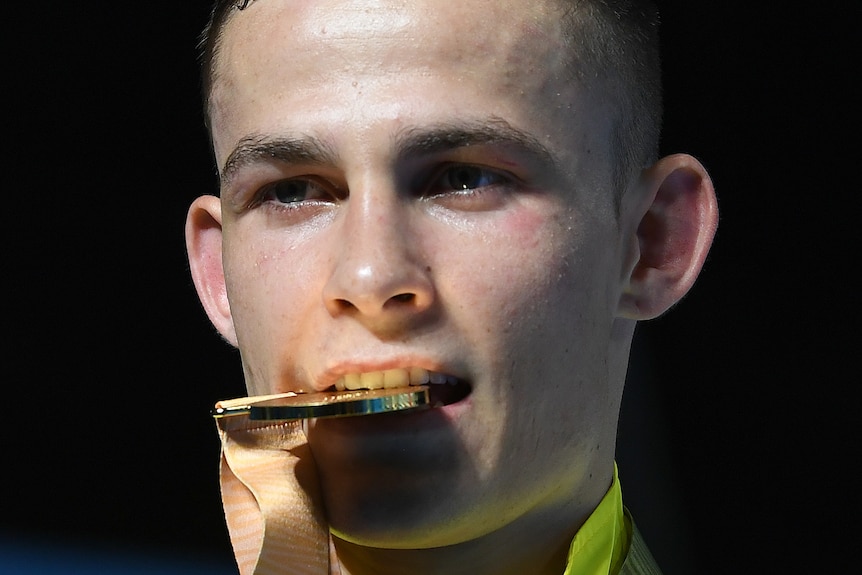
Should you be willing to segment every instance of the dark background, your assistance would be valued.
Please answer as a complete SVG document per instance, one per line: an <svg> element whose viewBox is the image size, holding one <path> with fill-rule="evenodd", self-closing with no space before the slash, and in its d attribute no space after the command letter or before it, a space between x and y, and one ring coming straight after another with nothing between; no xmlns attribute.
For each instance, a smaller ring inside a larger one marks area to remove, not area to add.
<svg viewBox="0 0 862 575"><path fill-rule="evenodd" d="M6 330L0 514L0 573L27 571L18 561L67 563L72 556L96 557L92 572L124 572L121 562L142 565L156 557L190 574L193 564L230 573L232 560L216 487L218 443L208 411L216 399L243 394L238 356L216 337L196 299L185 261L183 230L186 207L197 194L214 192L215 180L199 106L196 38L208 15L208 1L175 2L16 3L5 8L3 221ZM695 288L676 310L639 328L621 426L619 460L626 500L667 575L691 573L824 573L845 569L857 546L859 405L857 389L860 148L858 101L860 7L857 2L820 3L795 12L785 4L662 2L666 83L665 152L690 151L710 169L719 197L721 221L713 251Z"/></svg>

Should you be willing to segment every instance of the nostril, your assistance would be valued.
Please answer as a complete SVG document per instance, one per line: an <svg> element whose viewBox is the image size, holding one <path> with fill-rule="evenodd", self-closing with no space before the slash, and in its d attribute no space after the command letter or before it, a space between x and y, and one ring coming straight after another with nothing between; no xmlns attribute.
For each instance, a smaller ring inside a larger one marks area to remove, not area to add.
<svg viewBox="0 0 862 575"><path fill-rule="evenodd" d="M415 298L415 294L411 293L401 293L403 294L398 294L389 298L397 302L403 303L407 303L412 302Z"/></svg>
<svg viewBox="0 0 862 575"><path fill-rule="evenodd" d="M333 301L338 308L338 309L344 311L348 311L357 307L353 303L346 299L337 299Z"/></svg>

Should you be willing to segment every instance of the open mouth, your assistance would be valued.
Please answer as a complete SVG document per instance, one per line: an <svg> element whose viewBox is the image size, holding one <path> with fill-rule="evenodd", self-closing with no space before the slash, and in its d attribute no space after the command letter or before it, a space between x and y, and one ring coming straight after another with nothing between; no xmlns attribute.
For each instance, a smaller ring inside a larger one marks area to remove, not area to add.
<svg viewBox="0 0 862 575"><path fill-rule="evenodd" d="M427 385L429 389L429 402L431 406L438 407L456 403L467 397L471 391L471 387L468 382L454 376L420 368L412 367L362 373L347 374L337 380L334 386L336 391L367 389L389 389L410 386Z"/></svg>

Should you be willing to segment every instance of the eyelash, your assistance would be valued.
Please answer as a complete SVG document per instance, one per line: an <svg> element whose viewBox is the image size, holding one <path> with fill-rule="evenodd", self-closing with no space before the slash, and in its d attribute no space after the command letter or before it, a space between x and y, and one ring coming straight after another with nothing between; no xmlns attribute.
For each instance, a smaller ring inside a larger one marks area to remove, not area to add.
<svg viewBox="0 0 862 575"><path fill-rule="evenodd" d="M479 193L493 187L510 184L513 178L495 170L480 165L468 164L458 164L452 163L438 169L430 180L423 195L427 197L451 194L462 195ZM476 184L471 187L465 180L474 178L475 176L484 182ZM436 193L435 187L443 183L440 194Z"/></svg>
<svg viewBox="0 0 862 575"><path fill-rule="evenodd" d="M258 194L263 201L267 201L272 200L286 205L294 203L298 203L317 200L326 200L328 196L333 199L337 199L339 194L330 192L332 186L328 183L319 181L313 178L305 177L300 177L276 181L268 184L261 188ZM300 196L304 190L306 197L292 200L281 200L277 196L281 188L285 188L301 184L304 188L294 195L289 189L282 190L293 195ZM317 190L320 197L314 198L308 198L308 191Z"/></svg>
<svg viewBox="0 0 862 575"><path fill-rule="evenodd" d="M301 176L269 182L258 189L253 195L247 207L249 209L261 207L278 211L290 211L313 207L319 208L338 200L342 195L338 189L327 181L312 176ZM291 185L304 184L306 192L311 187L316 188L320 193L318 198L304 198L293 201L281 201L277 198L278 188Z"/></svg>
<svg viewBox="0 0 862 575"><path fill-rule="evenodd" d="M429 200L470 201L493 191L512 189L517 179L509 174L479 165L466 163L449 163L435 168L433 172L426 172L426 176L420 177L413 187L418 197ZM261 187L254 195L251 207L263 205L279 210L294 210L306 207L318 207L336 203L349 195L330 182L316 177L301 176L271 182ZM279 188L285 188L295 199L278 200ZM298 184L302 186L297 194L288 188ZM316 193L317 197L308 197Z"/></svg>

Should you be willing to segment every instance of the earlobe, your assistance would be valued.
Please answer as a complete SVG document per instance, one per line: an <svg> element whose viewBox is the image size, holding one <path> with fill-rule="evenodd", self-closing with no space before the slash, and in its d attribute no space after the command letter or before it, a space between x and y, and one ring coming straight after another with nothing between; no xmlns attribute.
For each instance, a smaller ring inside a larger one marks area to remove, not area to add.
<svg viewBox="0 0 862 575"><path fill-rule="evenodd" d="M693 285L703 265L712 242L718 223L717 201L712 183L704 167L693 157L682 153L664 158L642 173L640 189L641 207L635 215L637 241L639 253L628 276L628 281L620 300L619 315L631 319L650 319L661 315L682 298Z"/></svg>
<svg viewBox="0 0 862 575"><path fill-rule="evenodd" d="M192 279L202 304L210 320L222 336L235 347L237 343L227 294L222 256L222 228L221 207L219 198L214 196L201 196L194 201L188 211L185 230L186 243Z"/></svg>

